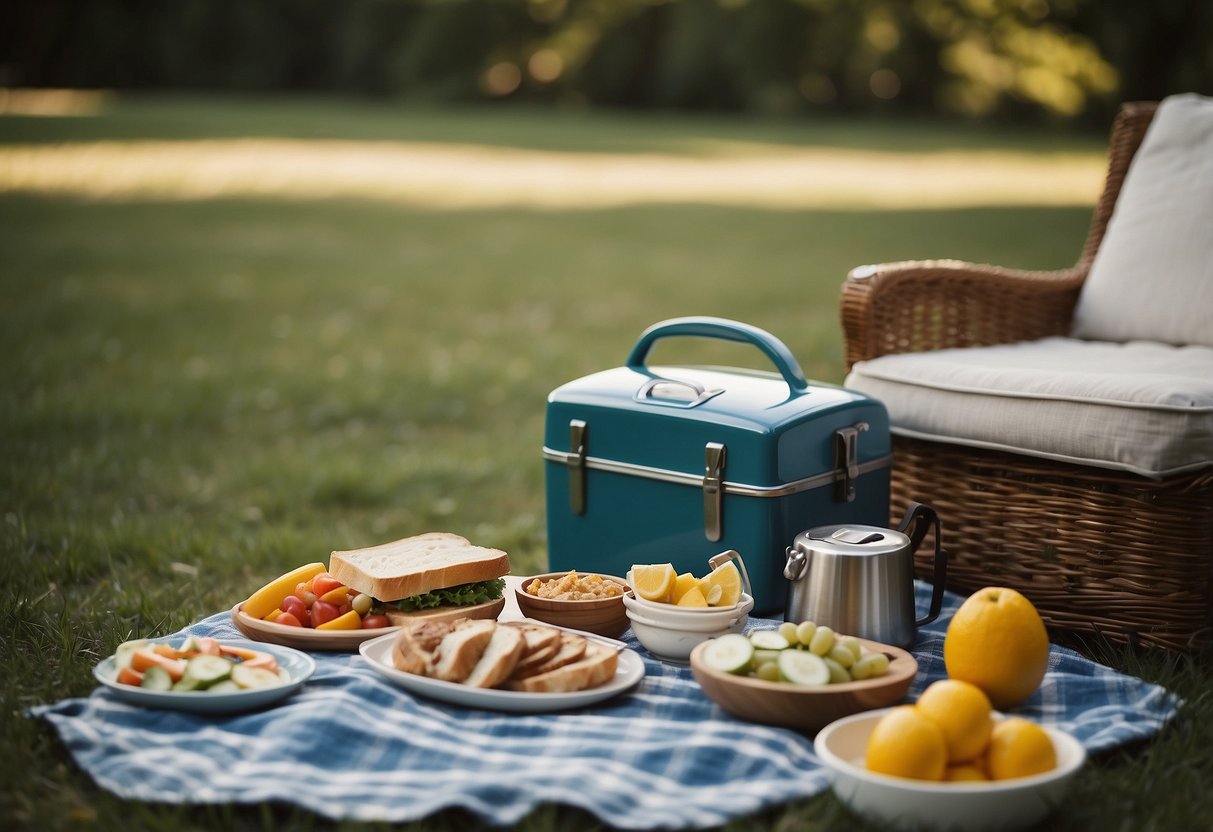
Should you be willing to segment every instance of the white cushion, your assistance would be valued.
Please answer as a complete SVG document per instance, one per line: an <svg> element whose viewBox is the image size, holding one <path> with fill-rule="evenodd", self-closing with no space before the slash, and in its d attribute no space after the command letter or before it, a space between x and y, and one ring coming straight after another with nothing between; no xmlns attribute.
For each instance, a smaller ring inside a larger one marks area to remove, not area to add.
<svg viewBox="0 0 1213 832"><path fill-rule="evenodd" d="M1078 303L1071 333L1074 337L1111 341L1148 340L1176 344L1201 344L1213 347L1213 99L1186 93L1163 99L1131 164Z"/></svg>
<svg viewBox="0 0 1213 832"><path fill-rule="evenodd" d="M889 355L856 364L844 384L881 400L888 408L893 433L948 443L989 448L1160 477L1213 465L1213 348L1136 341L1122 344L1053 337L1036 341L990 347Z"/></svg>

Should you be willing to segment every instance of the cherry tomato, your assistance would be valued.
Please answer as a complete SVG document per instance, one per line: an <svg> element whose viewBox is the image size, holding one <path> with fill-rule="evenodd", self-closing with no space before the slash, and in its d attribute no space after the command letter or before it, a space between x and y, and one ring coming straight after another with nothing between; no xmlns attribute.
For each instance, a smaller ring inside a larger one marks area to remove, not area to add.
<svg viewBox="0 0 1213 832"><path fill-rule="evenodd" d="M311 608L311 615L313 627L318 627L323 624L336 618L341 614L338 607L330 603L320 600L316 600Z"/></svg>
<svg viewBox="0 0 1213 832"><path fill-rule="evenodd" d="M295 617L303 627L310 627L310 617L308 609L304 601L296 596L293 595L285 597L280 606L284 614L288 613Z"/></svg>
<svg viewBox="0 0 1213 832"><path fill-rule="evenodd" d="M362 629L373 629L382 628L390 626L390 620L386 615L378 614L371 614L362 618Z"/></svg>
<svg viewBox="0 0 1213 832"><path fill-rule="evenodd" d="M310 581L297 584L294 595L304 603L305 607L310 608L317 597L310 587Z"/></svg>
<svg viewBox="0 0 1213 832"><path fill-rule="evenodd" d="M312 578L312 583L311 590L318 596L324 596L328 593L336 589L344 587L342 583L334 578L326 572L322 572Z"/></svg>
<svg viewBox="0 0 1213 832"><path fill-rule="evenodd" d="M275 618L275 623L283 624L288 626L299 627L303 626L299 619L294 615L288 612L283 612Z"/></svg>

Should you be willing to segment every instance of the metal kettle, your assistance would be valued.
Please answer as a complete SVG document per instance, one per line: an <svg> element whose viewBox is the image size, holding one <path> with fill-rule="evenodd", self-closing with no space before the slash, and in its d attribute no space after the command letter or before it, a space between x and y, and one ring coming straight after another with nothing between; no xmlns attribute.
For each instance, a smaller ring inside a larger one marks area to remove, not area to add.
<svg viewBox="0 0 1213 832"><path fill-rule="evenodd" d="M786 550L785 577L789 582L785 619L791 621L811 620L843 634L908 648L914 641L917 627L934 621L941 611L946 576L947 556L941 545L941 525L935 509L913 502L897 530L854 524L820 526L800 533ZM935 528L934 585L929 613L916 621L913 581L914 554L930 527Z"/></svg>

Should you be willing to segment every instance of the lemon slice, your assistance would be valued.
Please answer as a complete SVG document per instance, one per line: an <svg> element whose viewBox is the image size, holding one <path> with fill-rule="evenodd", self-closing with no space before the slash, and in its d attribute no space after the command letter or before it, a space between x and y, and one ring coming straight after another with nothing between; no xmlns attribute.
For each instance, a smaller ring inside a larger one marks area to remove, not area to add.
<svg viewBox="0 0 1213 832"><path fill-rule="evenodd" d="M632 586L637 595L646 600L658 602L668 602L672 592L677 576L671 563L646 565L632 565Z"/></svg>
<svg viewBox="0 0 1213 832"><path fill-rule="evenodd" d="M721 596L715 605L724 607L736 605L740 599L742 591L742 583L740 573L734 561L727 561L705 577L701 583L705 583L709 586L719 586L721 590Z"/></svg>
<svg viewBox="0 0 1213 832"><path fill-rule="evenodd" d="M708 605L713 606L719 605L723 595L723 590L721 586L717 584L706 584L700 581L699 588L704 595Z"/></svg>
<svg viewBox="0 0 1213 832"><path fill-rule="evenodd" d="M698 586L693 586L683 594L683 595L677 602L677 606L690 607L707 607L708 603Z"/></svg>
<svg viewBox="0 0 1213 832"><path fill-rule="evenodd" d="M671 592L671 600L676 603L692 588L698 584L700 580L688 572L677 575L676 579Z"/></svg>

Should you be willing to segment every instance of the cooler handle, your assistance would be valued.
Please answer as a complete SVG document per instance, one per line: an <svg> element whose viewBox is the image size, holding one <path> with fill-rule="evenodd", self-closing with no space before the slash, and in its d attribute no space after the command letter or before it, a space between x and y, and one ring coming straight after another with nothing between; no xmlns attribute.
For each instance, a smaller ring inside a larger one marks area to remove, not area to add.
<svg viewBox="0 0 1213 832"><path fill-rule="evenodd" d="M645 360L655 342L662 338L674 336L691 336L712 338L750 344L760 349L773 363L793 393L802 392L808 388L808 383L797 361L787 346L771 334L755 326L727 319L704 316L692 316L671 319L654 324L645 330L633 348L627 360L627 367L642 372L646 367Z"/></svg>

